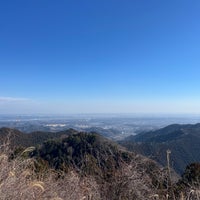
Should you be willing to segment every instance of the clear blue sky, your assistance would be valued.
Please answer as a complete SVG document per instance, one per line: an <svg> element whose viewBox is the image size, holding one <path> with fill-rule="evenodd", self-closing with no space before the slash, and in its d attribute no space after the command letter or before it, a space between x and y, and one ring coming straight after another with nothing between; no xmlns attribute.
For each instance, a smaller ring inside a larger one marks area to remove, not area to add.
<svg viewBox="0 0 200 200"><path fill-rule="evenodd" d="M119 113L200 113L200 0L194 0L100 0L17 0L0 1L0 113L96 113L100 112Z"/></svg>

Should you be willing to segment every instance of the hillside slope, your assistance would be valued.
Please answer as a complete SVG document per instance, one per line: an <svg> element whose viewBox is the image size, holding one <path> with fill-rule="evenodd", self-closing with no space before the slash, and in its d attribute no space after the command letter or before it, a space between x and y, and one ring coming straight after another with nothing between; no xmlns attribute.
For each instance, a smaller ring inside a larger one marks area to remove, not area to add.
<svg viewBox="0 0 200 200"><path fill-rule="evenodd" d="M25 134L16 130L4 128L0 130L1 136L1 144L5 144L10 141L13 149L24 144L34 146L33 143L37 144L35 148L29 148L21 151L17 156L9 157L11 150L6 154L5 148L9 146L0 145L1 152L0 159L0 170L1 184L0 191L2 200L9 199L60 199L68 199L75 200L83 199L106 200L126 200L133 199L141 200L154 199L153 195L159 195L162 200L163 190L166 194L167 180L167 175L165 170L160 168L155 162L145 157L126 151L122 147L95 133L91 133L77 132L73 130L69 130L64 132L60 132L54 137L48 133L42 133Z"/></svg>
<svg viewBox="0 0 200 200"><path fill-rule="evenodd" d="M119 143L129 149L129 150L138 152L155 160L162 164L165 167L167 162L166 159L166 152L169 148L171 151L171 165L178 173L182 174L184 170L187 165L193 162L200 162L200 124L190 125L182 125L174 124L158 130L139 134L135 136L129 136L124 140Z"/></svg>
<svg viewBox="0 0 200 200"><path fill-rule="evenodd" d="M20 151L17 155L12 157L12 150L8 148L7 142L16 142L10 147L16 148L26 142L32 137L35 138L35 134L38 136L38 132L28 136L27 137L22 133L16 130L5 129L1 130L0 161L0 189L1 199L5 200L9 199L16 200L36 199L41 200L78 200L82 199L95 200L153 200L157 199L161 200L172 199L186 199L193 200L198 199L200 166L199 163L193 163L187 167L183 176L179 181L174 179L174 174L169 175L166 168L162 168L155 162L143 156L129 152L117 144L95 133L78 132L73 130L59 132L57 137L49 138L53 136L41 132L38 140L32 140L32 144L36 141L37 145L34 147L29 147ZM6 139L4 142L3 137Z"/></svg>
<svg viewBox="0 0 200 200"><path fill-rule="evenodd" d="M31 146L35 146L39 144L41 144L45 141L49 139L59 138L63 136L63 137L72 133L76 133L78 132L72 129L71 129L64 131L53 133L55 132L39 132L41 131L29 133L24 133L16 129L7 128L3 127L5 128L0 128L0 145L2 145L4 143L9 143L9 144L12 149L16 147L17 146L27 147Z"/></svg>
<svg viewBox="0 0 200 200"><path fill-rule="evenodd" d="M76 134L71 134L67 137L55 140L50 140L44 143L32 153L32 157L44 160L46 164L47 162L49 167L66 172L66 173L73 169L82 176L93 177L100 188L100 193L101 199L149 199L151 195L157 192L158 188L164 185L166 173L160 169L158 165L153 161L144 157L125 151L116 144L95 133L78 133Z"/></svg>

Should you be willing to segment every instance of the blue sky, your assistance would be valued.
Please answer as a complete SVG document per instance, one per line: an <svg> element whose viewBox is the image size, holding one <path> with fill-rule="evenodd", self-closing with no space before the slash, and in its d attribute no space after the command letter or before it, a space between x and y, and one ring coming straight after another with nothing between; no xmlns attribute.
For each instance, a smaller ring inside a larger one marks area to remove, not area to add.
<svg viewBox="0 0 200 200"><path fill-rule="evenodd" d="M200 113L200 29L200 0L170 0L165 1L157 0L76 0L62 0L58 1L48 0L23 0L15 1L0 1L0 73L1 77L0 92L0 113L47 113L51 114L88 113L192 113Z"/></svg>

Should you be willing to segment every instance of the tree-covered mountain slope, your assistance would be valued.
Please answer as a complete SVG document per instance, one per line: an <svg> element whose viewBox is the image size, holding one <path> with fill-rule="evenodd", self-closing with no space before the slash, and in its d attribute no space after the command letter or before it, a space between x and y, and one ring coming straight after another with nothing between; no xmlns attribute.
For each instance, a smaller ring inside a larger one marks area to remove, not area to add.
<svg viewBox="0 0 200 200"><path fill-rule="evenodd" d="M73 200L87 199L98 200L150 200L156 199L163 200L176 198L189 199L193 200L198 196L199 178L199 164L195 163L188 166L179 182L174 173L170 169L170 175L167 168L163 168L154 161L148 158L126 150L119 145L103 137L96 133L79 132L72 130L65 131L53 137L51 134L40 132L41 136L35 141L35 133L24 138L24 134L16 130L4 129L1 130L2 138L0 149L0 191L2 200L12 199L13 200L22 199L20 200L30 199ZM19 146L30 139L37 145L24 149L19 149ZM6 144L15 141L12 146ZM14 148L14 154L11 149L7 149L10 147ZM3 135L5 140L3 141Z"/></svg>
<svg viewBox="0 0 200 200"><path fill-rule="evenodd" d="M140 199L149 199L153 195L166 187L166 171L160 168L154 161L139 155L129 152L125 150L117 144L95 133L90 133L78 132L71 130L57 133L56 137L50 133L39 132L30 134L25 134L16 130L4 128L0 130L1 136L1 151L0 162L1 168L0 172L1 182L0 192L5 195L1 199L33 199L40 195L38 199L53 199L54 193L61 199L68 199L69 187L73 188L74 183L78 189L75 195L72 190L73 195L70 199L74 200L84 198L97 200ZM29 146L29 144L36 147L20 148L19 147ZM64 186L63 180L66 180L66 189ZM47 186L51 188L54 192L50 191ZM8 147L12 147L6 153ZM13 190L9 190L12 184ZM70 174L74 175L69 179ZM35 188L30 188L32 184ZM26 193L27 189L30 193ZM14 148L14 153L11 152Z"/></svg>
<svg viewBox="0 0 200 200"><path fill-rule="evenodd" d="M182 125L174 124L158 130L139 134L134 136L129 136L119 143L124 146L129 150L134 151L141 154L149 157L155 160L165 166L167 162L166 157L166 152L169 148L171 151L171 165L178 173L182 174L184 170L187 165L193 162L200 162L200 124L190 125Z"/></svg>
<svg viewBox="0 0 200 200"><path fill-rule="evenodd" d="M55 132L39 132L41 131L29 133L24 133L16 129L6 128L0 128L0 144L7 143L9 143L10 147L13 148L17 146L27 147L31 146L35 146L39 144L41 144L45 141L49 139L64 137L65 136L72 133L78 133L78 132L72 129L67 129L69 130L53 133Z"/></svg>

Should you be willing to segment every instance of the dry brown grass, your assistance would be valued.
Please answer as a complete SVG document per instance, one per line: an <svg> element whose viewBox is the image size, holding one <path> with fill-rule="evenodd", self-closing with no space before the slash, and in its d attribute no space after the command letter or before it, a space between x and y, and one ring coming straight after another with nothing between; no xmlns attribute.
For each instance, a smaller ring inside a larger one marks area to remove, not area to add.
<svg viewBox="0 0 200 200"><path fill-rule="evenodd" d="M35 163L36 161L32 158L24 158L24 154L35 149L30 147L23 151L20 156L14 159L10 160L8 156L10 152L9 143L9 139L0 147L0 200L66 200L95 199L101 199L98 192L98 187L94 179L86 177L82 178L75 172L71 171L63 176L63 178L57 178L57 173L51 169L47 169L41 173L35 171Z"/></svg>
<svg viewBox="0 0 200 200"><path fill-rule="evenodd" d="M67 173L63 172L62 176L58 179L58 172L54 171L49 168L45 168L42 172L38 172L35 167L36 160L29 158L23 155L35 149L32 146L23 151L17 158L10 160L8 156L10 152L9 146L5 142L0 148L0 200L165 200L169 199L166 194L161 194L157 185L152 183L152 176L156 177L158 181L162 181L164 179L162 171L153 169L155 167L152 161L144 157L139 156L135 156L135 159L129 164L124 163L123 167L119 170L116 173L108 182L98 182L93 176L80 176L76 171L72 170ZM176 200L200 200L200 192L199 188L194 189L193 188L181 194Z"/></svg>
<svg viewBox="0 0 200 200"><path fill-rule="evenodd" d="M57 172L50 169L47 169L41 173L35 172L35 160L32 158L24 158L20 156L14 159L9 161L8 153L7 155L4 151L0 156L0 200L64 200L107 200L116 199L114 200L145 199L156 199L149 196L154 195L155 190L151 185L151 180L144 172L140 166L132 165L125 165L122 169L118 171L115 177L108 182L97 183L93 177L89 176L82 177L76 172L72 170L64 174L61 178L57 178ZM24 153L33 149L31 148L24 150Z"/></svg>
<svg viewBox="0 0 200 200"><path fill-rule="evenodd" d="M62 200L66 199L73 200L84 199L88 199L93 197L93 199L101 199L98 193L98 188L96 182L91 178L82 178L76 173L72 171L67 174L65 174L64 178L56 179L56 173L50 170L46 171L46 175L44 174L40 176L40 179L31 167L35 161L32 159L26 159L22 160L17 158L17 159L9 161L8 157L5 153L0 156L0 199L3 200L36 200Z"/></svg>

